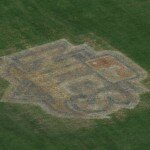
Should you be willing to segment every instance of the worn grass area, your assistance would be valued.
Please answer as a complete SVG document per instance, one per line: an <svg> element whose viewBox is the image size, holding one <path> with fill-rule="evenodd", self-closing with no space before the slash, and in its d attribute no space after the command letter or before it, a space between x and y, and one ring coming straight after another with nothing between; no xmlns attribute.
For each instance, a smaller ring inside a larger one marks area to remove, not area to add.
<svg viewBox="0 0 150 150"><path fill-rule="evenodd" d="M149 37L150 33L150 0L75 0L41 0L0 0L0 56L5 55L19 51L26 48L63 38L66 38L75 43L81 43L86 42L99 49L117 49L123 52L148 71L150 70L149 60L150 56L150 41ZM91 122L85 122L85 124L81 121L65 120L54 118L46 115L38 108L33 107L8 104L0 103L0 149L3 150L58 150L92 150L120 149L127 150L148 150L150 147L150 125L150 113L149 109L150 101L150 95L146 94L141 97L141 102L137 108L133 110L129 110L121 111L114 115L113 119L109 120L102 120ZM1 80L0 83L0 94L1 96L8 83ZM145 83L149 86L149 78ZM44 119L46 121L40 121Z"/></svg>

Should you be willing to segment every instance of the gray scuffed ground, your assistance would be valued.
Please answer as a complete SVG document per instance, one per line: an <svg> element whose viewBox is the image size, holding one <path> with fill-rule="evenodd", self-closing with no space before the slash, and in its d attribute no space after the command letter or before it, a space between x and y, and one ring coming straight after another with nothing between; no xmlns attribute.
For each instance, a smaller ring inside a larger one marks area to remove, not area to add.
<svg viewBox="0 0 150 150"><path fill-rule="evenodd" d="M66 40L63 39L58 41L29 49L12 55L6 56L0 58L0 76L10 82L11 84L0 101L6 102L23 103L29 103L41 106L46 112L59 117L72 118L97 119L102 118L107 118L111 114L119 109L126 108L130 109L135 107L139 101L139 94L146 92L148 90L141 85L140 81L146 78L147 75L145 71L121 53L116 51L108 51L96 52L90 47L84 44L83 45L75 46L71 44Z"/></svg>

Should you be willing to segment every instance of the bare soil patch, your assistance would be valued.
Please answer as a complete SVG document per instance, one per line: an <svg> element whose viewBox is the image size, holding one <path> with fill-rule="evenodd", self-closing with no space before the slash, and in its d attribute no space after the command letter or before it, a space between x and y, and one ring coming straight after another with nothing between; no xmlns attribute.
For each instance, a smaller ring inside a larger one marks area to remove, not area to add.
<svg viewBox="0 0 150 150"><path fill-rule="evenodd" d="M4 56L0 58L1 63L0 66L0 76L10 82L11 86L7 89L1 101L19 103L29 103L41 106L46 112L58 117L71 118L97 119L100 118L108 118L110 114L124 108L132 109L139 103L139 94L146 92L148 90L139 82L146 78L147 74L144 70L121 53L116 51L106 51L96 52L90 47L84 44L83 45L75 46L65 40L60 40L55 42L46 44L16 53L12 55Z"/></svg>

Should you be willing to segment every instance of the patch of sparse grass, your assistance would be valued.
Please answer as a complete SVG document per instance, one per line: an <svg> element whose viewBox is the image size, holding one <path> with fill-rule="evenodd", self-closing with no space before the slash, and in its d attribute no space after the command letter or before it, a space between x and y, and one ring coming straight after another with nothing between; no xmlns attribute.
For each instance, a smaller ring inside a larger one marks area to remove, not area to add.
<svg viewBox="0 0 150 150"><path fill-rule="evenodd" d="M7 81L1 78L0 79L0 98L1 98L4 92L8 86L9 84Z"/></svg>

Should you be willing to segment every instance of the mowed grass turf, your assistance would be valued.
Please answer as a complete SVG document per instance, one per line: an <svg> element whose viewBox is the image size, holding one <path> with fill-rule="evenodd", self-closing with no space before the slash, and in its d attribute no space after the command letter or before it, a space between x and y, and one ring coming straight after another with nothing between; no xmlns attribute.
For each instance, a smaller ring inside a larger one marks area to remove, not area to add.
<svg viewBox="0 0 150 150"><path fill-rule="evenodd" d="M85 42L87 42L99 49L115 49L120 50L149 72L150 68L149 58L150 58L150 0L54 0L0 0L0 56L2 56L20 51L20 50L63 38L67 38L71 42L79 44ZM125 110L114 114L112 120L96 120L92 121L59 119L46 114L39 108L25 104L25 106L16 104L0 103L0 150L142 150L150 150L150 144L150 94L145 94L141 96L141 101L137 107L133 110ZM8 84L5 80L0 80L0 95L2 95ZM145 82L146 86L150 86L150 80L148 78Z"/></svg>

